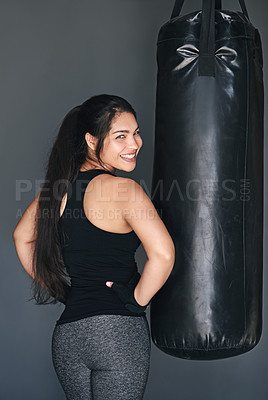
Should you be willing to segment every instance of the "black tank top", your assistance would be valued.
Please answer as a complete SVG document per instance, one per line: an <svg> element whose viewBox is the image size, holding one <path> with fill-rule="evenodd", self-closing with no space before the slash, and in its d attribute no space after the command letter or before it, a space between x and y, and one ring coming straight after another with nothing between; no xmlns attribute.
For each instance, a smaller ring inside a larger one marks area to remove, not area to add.
<svg viewBox="0 0 268 400"><path fill-rule="evenodd" d="M63 311L60 318L56 321L56 325L78 320L90 316L104 314L113 314L137 316L145 315L145 312L137 314L126 309L124 304L113 290L105 285L106 281L117 281L126 283L137 270L137 266L134 255L141 242L133 230L127 233L116 233L104 230L91 223L84 213L83 202L85 190L91 179L98 175L105 173L114 174L108 171L94 169L96 170L80 171L76 180L68 190L66 206L60 220L61 227L65 235L61 236L63 259L71 281L71 288Z"/></svg>

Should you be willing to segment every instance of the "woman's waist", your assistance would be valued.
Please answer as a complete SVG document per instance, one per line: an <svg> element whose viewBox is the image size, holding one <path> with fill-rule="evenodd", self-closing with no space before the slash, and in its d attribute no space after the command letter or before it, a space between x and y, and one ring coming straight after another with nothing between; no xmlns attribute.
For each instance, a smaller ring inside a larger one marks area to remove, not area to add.
<svg viewBox="0 0 268 400"><path fill-rule="evenodd" d="M127 283L131 278L137 271L137 265L136 264L123 268L110 268L106 267L98 268L86 267L86 266L78 268L71 268L71 269L67 267L67 271L70 277L71 281L71 286L74 288L90 287L91 288L104 286L107 281L119 282L123 283Z"/></svg>
<svg viewBox="0 0 268 400"><path fill-rule="evenodd" d="M122 303L117 294L109 287L105 284L106 280L95 282L84 282L83 284L73 285L70 288L66 302L66 306L78 306L82 304L89 305L103 304L104 305L111 303L114 304L121 305Z"/></svg>

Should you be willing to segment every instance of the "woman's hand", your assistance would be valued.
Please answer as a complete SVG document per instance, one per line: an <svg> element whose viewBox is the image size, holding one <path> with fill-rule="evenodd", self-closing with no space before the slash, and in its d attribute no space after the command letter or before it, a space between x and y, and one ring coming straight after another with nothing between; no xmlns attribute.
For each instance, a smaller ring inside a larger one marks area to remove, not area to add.
<svg viewBox="0 0 268 400"><path fill-rule="evenodd" d="M134 273L134 274L129 281L125 284L119 282L115 282L107 281L106 284L109 287L115 292L125 305L126 308L131 311L140 314L146 309L150 302L147 305L143 306L139 304L136 300L134 296L134 291L137 284L141 276L138 271Z"/></svg>

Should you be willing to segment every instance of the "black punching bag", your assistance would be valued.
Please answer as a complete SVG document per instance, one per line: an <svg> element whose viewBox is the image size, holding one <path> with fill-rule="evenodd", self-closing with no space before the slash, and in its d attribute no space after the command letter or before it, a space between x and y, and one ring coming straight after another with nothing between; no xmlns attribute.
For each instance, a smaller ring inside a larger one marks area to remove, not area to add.
<svg viewBox="0 0 268 400"><path fill-rule="evenodd" d="M157 83L155 137L155 147L151 199L174 241L176 256L174 267L167 281L152 299L150 310L152 341L159 349L172 356L195 360L211 360L235 356L250 351L260 340L262 326L263 220L263 119L264 106L262 45L258 30L250 23L244 0L239 0L242 11L222 10L221 1L203 0L202 9L180 17L183 0L177 0L170 20L160 28L157 44Z"/></svg>

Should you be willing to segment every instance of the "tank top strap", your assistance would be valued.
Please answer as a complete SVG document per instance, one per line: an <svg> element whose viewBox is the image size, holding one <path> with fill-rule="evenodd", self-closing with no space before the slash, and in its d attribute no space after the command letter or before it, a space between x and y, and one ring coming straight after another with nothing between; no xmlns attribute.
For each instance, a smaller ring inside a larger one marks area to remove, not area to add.
<svg viewBox="0 0 268 400"><path fill-rule="evenodd" d="M104 174L109 174L115 176L115 174L114 174L109 171L101 169L90 169L92 170L83 171L79 171L78 177L77 178L75 182L76 183L75 187L76 185L75 191L76 189L76 195L78 195L77 200L83 201L84 196L86 188L89 182L94 178L99 175Z"/></svg>
<svg viewBox="0 0 268 400"><path fill-rule="evenodd" d="M91 170L83 171L79 171L77 178L69 188L68 190L67 199L65 210L67 210L63 212L63 217L67 217L71 213L75 212L83 215L83 201L86 188L89 182L95 177L104 173L107 173L111 175L116 176L116 175L107 170L97 169Z"/></svg>
<svg viewBox="0 0 268 400"><path fill-rule="evenodd" d="M90 181L94 177L101 174L106 173L107 173L111 175L116 176L115 174L107 170L101 169L91 169L89 170L83 171L79 171L78 174L77 180L80 179L88 179Z"/></svg>

